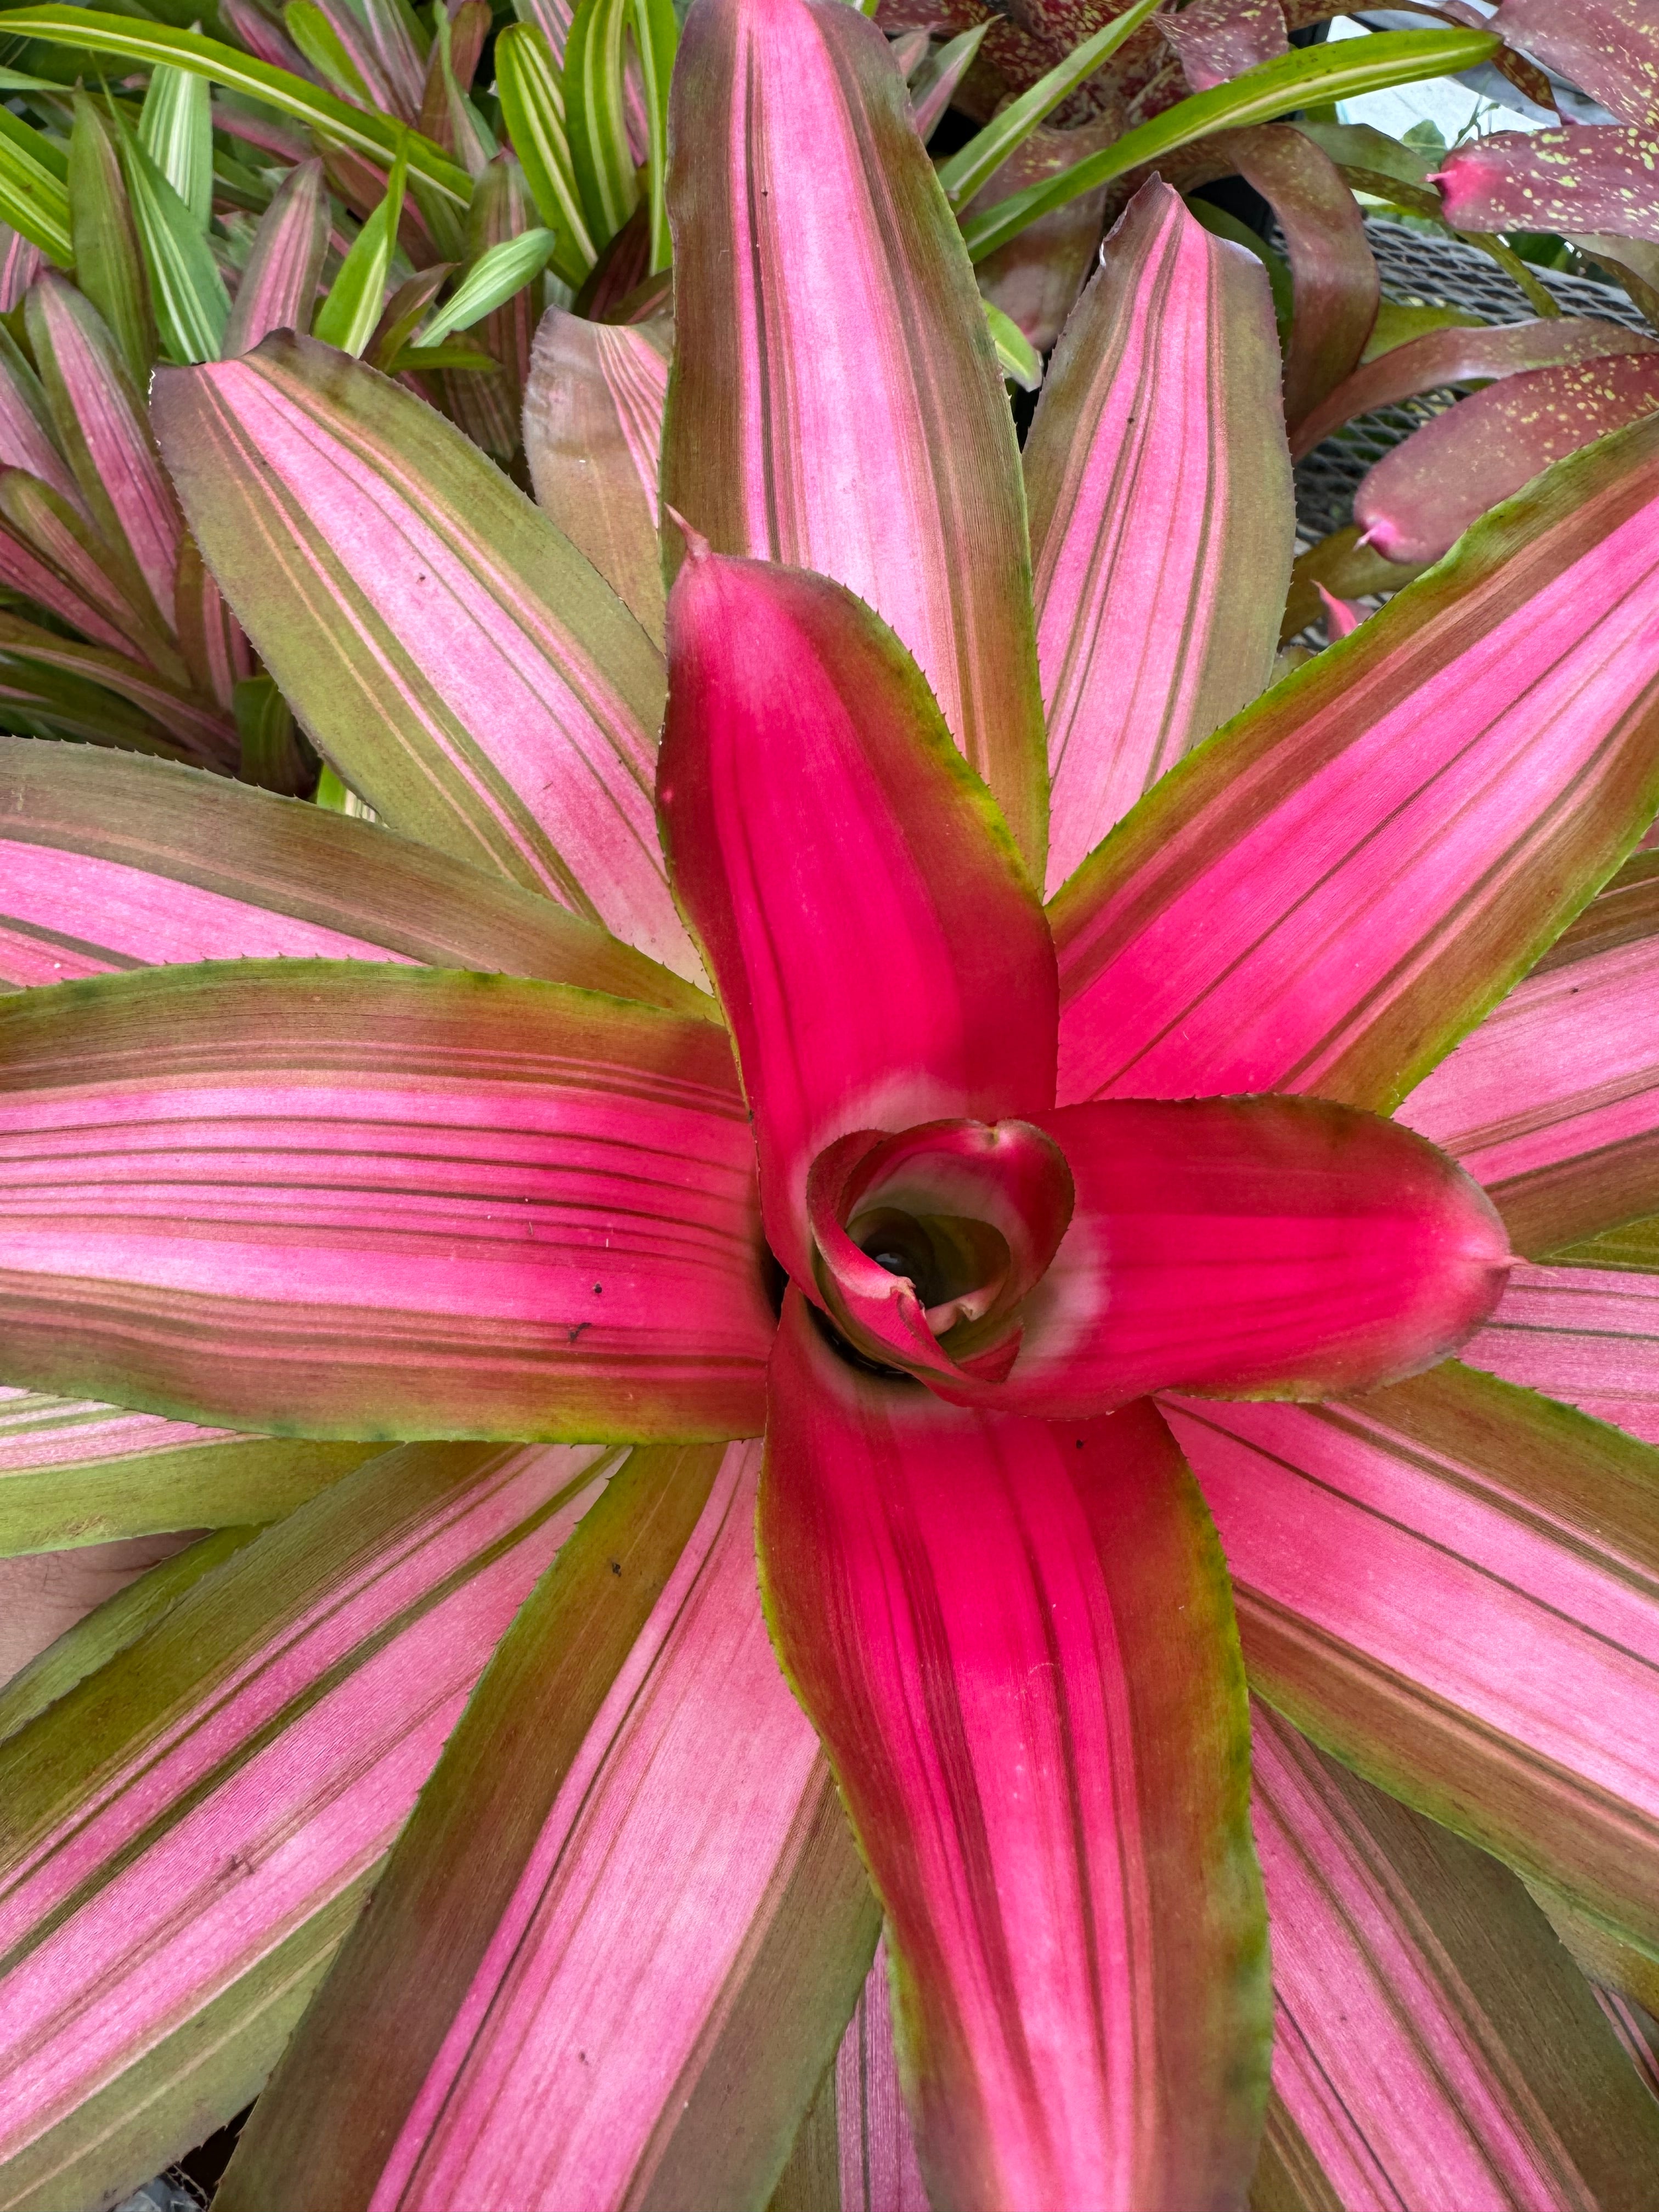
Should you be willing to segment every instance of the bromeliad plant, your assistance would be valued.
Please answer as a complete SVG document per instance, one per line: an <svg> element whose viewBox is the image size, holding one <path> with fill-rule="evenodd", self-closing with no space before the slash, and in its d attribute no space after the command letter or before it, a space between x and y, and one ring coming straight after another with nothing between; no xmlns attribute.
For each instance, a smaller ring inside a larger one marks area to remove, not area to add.
<svg viewBox="0 0 1659 2212"><path fill-rule="evenodd" d="M598 361L613 428L584 454L591 562L450 423L365 364L293 335L157 380L155 420L191 531L267 669L376 827L166 763L11 738L0 754L6 974L27 990L0 1004L0 1368L13 1382L0 1526L15 1550L170 1528L215 1528L46 1654L0 1703L0 2204L105 2204L264 2091L220 2194L227 2208L914 2203L895 2069L936 2203L1156 2212L1258 2203L1641 2205L1659 2163L1659 2112L1516 1869L1632 2021L1656 1980L1659 1561L1650 1447L1522 1386L1539 1382L1652 1429L1642 1218L1658 1212L1648 864L1626 860L1659 806L1659 432L1638 423L1547 476L1344 642L1267 695L1291 546L1273 313L1261 269L1149 185L1073 317L1021 462L966 252L879 33L832 0L697 0L677 73L672 171L678 322L661 467L676 558L663 663L641 541L656 353L627 331Z"/></svg>

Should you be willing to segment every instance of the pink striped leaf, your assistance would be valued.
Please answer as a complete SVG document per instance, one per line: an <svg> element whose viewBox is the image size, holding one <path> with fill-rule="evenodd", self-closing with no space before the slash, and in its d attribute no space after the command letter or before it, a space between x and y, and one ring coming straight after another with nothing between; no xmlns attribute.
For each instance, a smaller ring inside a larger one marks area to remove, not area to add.
<svg viewBox="0 0 1659 2212"><path fill-rule="evenodd" d="M334 1436L690 1437L757 1433L772 1318L762 1291L751 1135L719 1026L544 983L411 969L289 960L152 969L0 998L0 1372L39 1389L100 1396L206 1424Z"/></svg>
<svg viewBox="0 0 1659 2212"><path fill-rule="evenodd" d="M450 1445L384 1453L206 1574L132 1644L0 1746L0 2027L9 2090L0 2128L0 2200L13 2205L114 2201L232 2115L259 2087L438 1756L495 1643L603 1484L615 1458L597 1449Z"/></svg>
<svg viewBox="0 0 1659 2212"><path fill-rule="evenodd" d="M1164 1401L1212 1512L1231 1567L1247 1666L1259 1692L1321 1744L1389 1790L1564 1894L1650 1957L1659 1958L1659 1778L1651 1753L1659 1727L1659 1555L1651 1510L1659 1455L1635 1439L1501 1381L1452 1364L1390 1389L1318 1407Z"/></svg>
<svg viewBox="0 0 1659 2212"><path fill-rule="evenodd" d="M254 957L386 959L538 978L695 1015L709 1010L705 996L588 921L495 877L368 823L155 763L0 735L0 981L33 986L149 964Z"/></svg>
<svg viewBox="0 0 1659 2212"><path fill-rule="evenodd" d="M1659 240L1659 178L1656 177L1650 128L1592 125L1531 133L1502 133L1462 145L1447 155L1432 180L1439 185L1445 221L1460 230L1557 230L1564 233L1607 232L1639 240Z"/></svg>
<svg viewBox="0 0 1659 2212"><path fill-rule="evenodd" d="M333 1443L240 1436L89 1401L49 1398L12 1386L0 1386L0 1555L60 1550L157 1532L269 1521L285 1514L379 1449L369 1443Z"/></svg>
<svg viewBox="0 0 1659 2212"><path fill-rule="evenodd" d="M769 1244L797 1282L813 1281L805 1198L808 1169L827 1144L853 1130L1041 1111L1052 1102L1054 1028L1052 950L1038 901L990 796L955 750L916 665L889 629L849 592L818 575L696 551L682 569L669 605L670 696L658 794L676 893L698 938L731 1024L757 1131Z"/></svg>
<svg viewBox="0 0 1659 2212"><path fill-rule="evenodd" d="M878 1950L836 2057L801 2126L768 2212L929 2212L928 2202L901 2087L892 2016L890 1964L884 1940Z"/></svg>
<svg viewBox="0 0 1659 2212"><path fill-rule="evenodd" d="M317 2204L433 2212L562 2212L573 2206L763 2203L857 1994L876 1934L876 1909L814 1736L777 1670L757 1601L751 1530L759 1449L749 1445L623 1469L513 1627L427 1789L365 1915L288 2051L221 2189L222 2212L307 2212Z"/></svg>
<svg viewBox="0 0 1659 2212"><path fill-rule="evenodd" d="M193 539L186 536L182 544L174 593L174 621L179 652L197 690L234 715L237 684L254 676L254 659L248 641L203 562Z"/></svg>
<svg viewBox="0 0 1659 2212"><path fill-rule="evenodd" d="M662 676L652 644L584 557L462 434L404 390L311 341L278 335L249 357L158 376L152 409L203 553L264 662L321 751L389 825L550 896L687 975L696 965L663 876L651 805Z"/></svg>
<svg viewBox="0 0 1659 2212"><path fill-rule="evenodd" d="M672 331L665 318L629 327L591 322L553 306L539 325L524 399L524 448L540 506L606 580L656 642L663 637L664 596L658 517L658 483Z"/></svg>
<svg viewBox="0 0 1659 2212"><path fill-rule="evenodd" d="M1585 1983L1518 1879L1485 1854L1335 1765L1280 1719L1257 1705L1253 1725L1253 1818L1273 1923L1276 2047L1264 2161L1270 2180L1292 2183L1311 2163L1329 2192L1303 2197L1351 2212L1396 2212L1404 2204L1443 2212L1644 2211L1659 2166L1659 2112Z"/></svg>
<svg viewBox="0 0 1659 2212"><path fill-rule="evenodd" d="M283 180L260 222L234 301L222 348L226 358L250 351L274 330L308 330L328 241L330 222L329 204L320 160L297 164Z"/></svg>
<svg viewBox="0 0 1659 2212"><path fill-rule="evenodd" d="M1440 1065L1405 1104L1401 1117L1455 1157L1490 1190L1518 1250L1539 1257L1659 1211L1659 1052L1654 1042L1659 995L1659 883L1644 854L1581 918L1530 975Z"/></svg>
<svg viewBox="0 0 1659 2212"><path fill-rule="evenodd" d="M1388 560L1413 564L1437 561L1482 513L1510 496L1555 461L1659 407L1659 354L1648 350L1540 369L1503 380L1443 410L1388 453L1370 469L1355 495L1354 515L1371 545Z"/></svg>
<svg viewBox="0 0 1659 2212"><path fill-rule="evenodd" d="M1289 678L1153 789L1051 908L1061 973L1060 1100L1291 1090L1389 1109L1524 971L1631 848L1659 805L1659 421L1649 420L1574 457L1468 534L1457 555Z"/></svg>
<svg viewBox="0 0 1659 2212"><path fill-rule="evenodd" d="M0 471L0 513L14 532L52 564L72 591L118 634L121 649L182 680L186 672L167 634L157 626L153 613L123 587L118 563L76 506L21 469Z"/></svg>
<svg viewBox="0 0 1659 2212"><path fill-rule="evenodd" d="M114 341L90 302L57 273L46 270L31 289L26 305L27 326L58 439L88 510L125 575L134 598L165 625L171 606L183 528L176 499L158 454L144 406Z"/></svg>
<svg viewBox="0 0 1659 2212"><path fill-rule="evenodd" d="M1659 126L1659 27L1644 0L1504 0L1493 26L1510 44L1521 48L1598 100L1624 123Z"/></svg>
<svg viewBox="0 0 1659 2212"><path fill-rule="evenodd" d="M836 0L713 0L688 21L674 74L669 206L675 237L677 349L664 452L663 496L720 551L793 563L833 576L872 605L915 657L963 752L995 793L1028 864L1041 876L1046 821L1043 738L1018 449L1000 371L958 228L909 117L906 91L878 30Z"/></svg>
<svg viewBox="0 0 1659 2212"><path fill-rule="evenodd" d="M1048 881L1051 892L1073 872L1116 820L1187 750L1258 694L1268 683L1293 546L1291 478L1278 412L1279 352L1266 280L1254 259L1202 230L1169 188L1156 179L1144 186L1105 244L1101 267L1074 310L1050 367L1024 455L1035 553L1038 646L1048 714L1052 799Z"/></svg>
<svg viewBox="0 0 1659 2212"><path fill-rule="evenodd" d="M112 618L106 609L80 591L25 533L0 522L0 585L46 609L97 647L132 661L132 647L125 625Z"/></svg>
<svg viewBox="0 0 1659 2212"><path fill-rule="evenodd" d="M55 441L46 398L36 373L8 333L0 337L0 465L21 467L72 501L81 501L81 491Z"/></svg>
<svg viewBox="0 0 1659 2212"><path fill-rule="evenodd" d="M1374 325L1381 295L1379 274L1353 195L1327 153L1290 125L1267 125L1214 138L1206 149L1231 164L1270 204L1286 243L1294 287L1294 314L1284 369L1284 415L1293 428L1357 367Z"/></svg>
<svg viewBox="0 0 1659 2212"><path fill-rule="evenodd" d="M1298 459L1354 416L1453 383L1505 378L1546 368L1558 368L1623 355L1650 355L1659 350L1658 340L1595 317L1560 316L1497 326L1454 327L1432 330L1381 354L1358 369L1297 426L1291 438L1291 455Z"/></svg>
<svg viewBox="0 0 1659 2212"><path fill-rule="evenodd" d="M1158 25L1176 52L1190 90L1199 93L1226 82L1243 70L1289 52L1285 15L1279 0L1194 0L1181 12L1159 15Z"/></svg>
<svg viewBox="0 0 1659 2212"><path fill-rule="evenodd" d="M1468 1364L1575 1406L1596 1419L1614 1424L1651 1444L1659 1445L1659 1277L1632 1270L1554 1266L1516 1267L1505 1295L1486 1326L1462 1349Z"/></svg>
<svg viewBox="0 0 1659 2212"><path fill-rule="evenodd" d="M228 717L204 702L183 683L174 681L124 654L68 639L13 616L0 613L0 655L11 671L54 671L97 687L103 695L124 701L144 713L190 760L225 770L235 753L234 725Z"/></svg>
<svg viewBox="0 0 1659 2212"><path fill-rule="evenodd" d="M1224 1566L1198 1496L1163 1424L1145 1403L1079 1430L951 1409L903 1382L871 1377L837 1358L791 1289L772 1364L759 1530L763 1595L784 1665L825 1744L888 1920L902 2063L933 2198L957 2207L1122 2205L1157 2212L1237 2201L1254 2162L1268 2053L1265 1926L1248 1834L1248 1727Z"/></svg>

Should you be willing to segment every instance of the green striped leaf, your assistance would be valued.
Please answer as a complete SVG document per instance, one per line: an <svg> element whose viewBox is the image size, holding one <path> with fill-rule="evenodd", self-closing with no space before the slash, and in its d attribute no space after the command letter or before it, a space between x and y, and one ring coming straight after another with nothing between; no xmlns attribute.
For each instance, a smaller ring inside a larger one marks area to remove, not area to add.
<svg viewBox="0 0 1659 2212"><path fill-rule="evenodd" d="M624 40L629 0L579 0L568 39L563 75L568 138L574 170L592 236L602 246L617 234L639 204L639 188L626 126L623 80Z"/></svg>
<svg viewBox="0 0 1659 2212"><path fill-rule="evenodd" d="M1000 112L965 145L939 165L939 180L955 210L965 206L995 172L1064 100L1128 40L1161 0L1133 0L1133 4L1111 20Z"/></svg>
<svg viewBox="0 0 1659 2212"><path fill-rule="evenodd" d="M396 246L407 172L406 155L401 146L393 165L386 197L362 225L313 321L315 337L356 357L361 357L378 326L385 303L386 279Z"/></svg>
<svg viewBox="0 0 1659 2212"><path fill-rule="evenodd" d="M440 307L420 335L420 349L436 347L454 331L469 328L514 295L545 267L555 242L552 231L538 228L490 246L471 266L448 301Z"/></svg>
<svg viewBox="0 0 1659 2212"><path fill-rule="evenodd" d="M67 159L52 141L0 105L0 219L41 249L58 266L68 271L75 265L66 179Z"/></svg>
<svg viewBox="0 0 1659 2212"><path fill-rule="evenodd" d="M565 281L579 286L591 270L598 256L576 182L567 133L565 108L560 74L544 32L532 24L520 24L502 31L496 43L496 89L507 132L542 220L556 235L552 265Z"/></svg>
<svg viewBox="0 0 1659 2212"><path fill-rule="evenodd" d="M303 1442L241 1436L85 1401L0 1388L0 1556L71 1547L168 1530L270 1521L289 1512L383 1447L369 1443Z"/></svg>
<svg viewBox="0 0 1659 2212"><path fill-rule="evenodd" d="M156 358L157 343L141 249L112 128L88 94L76 89L68 160L68 190L77 286L102 316L136 384L145 385Z"/></svg>
<svg viewBox="0 0 1659 2212"><path fill-rule="evenodd" d="M168 65L154 70L140 115L137 137L159 171L174 190L200 230L205 233L211 219L213 187L211 92L208 79Z"/></svg>
<svg viewBox="0 0 1659 2212"><path fill-rule="evenodd" d="M351 105L293 73L192 32L72 5L50 4L8 11L8 34L55 42L77 51L112 54L143 66L170 65L191 72L301 121L330 141L383 161L394 154L406 127L386 116ZM408 133L410 170L447 199L463 207L471 200L470 177L423 136ZM21 229L26 227L9 212L0 189L0 215ZM0 112L0 133L17 119ZM27 232L50 253L53 249L32 229Z"/></svg>
<svg viewBox="0 0 1659 2212"><path fill-rule="evenodd" d="M1431 30L1371 33L1364 38L1297 50L1252 68L1226 82L1182 101L1085 159L965 221L963 233L973 259L981 260L1048 212L1133 169L1149 165L1212 132L1269 121L1302 108L1474 68L1498 52L1499 42L1486 32Z"/></svg>
<svg viewBox="0 0 1659 2212"><path fill-rule="evenodd" d="M203 228L141 141L128 137L123 147L125 171L136 226L149 280L161 350L168 360L183 365L218 359L230 313L229 296Z"/></svg>

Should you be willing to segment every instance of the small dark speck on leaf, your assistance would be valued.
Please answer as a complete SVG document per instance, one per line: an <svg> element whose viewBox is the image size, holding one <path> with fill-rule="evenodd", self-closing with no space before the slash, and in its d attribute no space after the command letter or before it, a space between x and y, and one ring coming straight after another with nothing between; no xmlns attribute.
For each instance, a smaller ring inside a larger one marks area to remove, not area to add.
<svg viewBox="0 0 1659 2212"><path fill-rule="evenodd" d="M596 1282L592 1287L594 1295L602 1295L602 1285Z"/></svg>
<svg viewBox="0 0 1659 2212"><path fill-rule="evenodd" d="M609 1562L611 1571L616 1576L619 1577L622 1571L619 1561L613 1559Z"/></svg>
<svg viewBox="0 0 1659 2212"><path fill-rule="evenodd" d="M567 1331L567 1343L574 1345L582 1332L592 1324L583 1322L573 1326Z"/></svg>

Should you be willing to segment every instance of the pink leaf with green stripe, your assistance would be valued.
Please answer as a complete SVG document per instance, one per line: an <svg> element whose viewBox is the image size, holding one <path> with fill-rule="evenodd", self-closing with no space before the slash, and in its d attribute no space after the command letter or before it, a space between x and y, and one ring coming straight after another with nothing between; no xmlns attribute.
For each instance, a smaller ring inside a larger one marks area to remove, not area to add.
<svg viewBox="0 0 1659 2212"><path fill-rule="evenodd" d="M1262 2181L1315 2165L1325 2185L1299 2200L1356 2212L1395 2212L1403 2204L1464 2212L1576 2212L1588 2205L1641 2212L1659 2166L1659 2112L1572 1963L1519 1881L1489 1857L1331 1764L1282 1721L1257 1705L1253 1727L1254 1822L1273 1922L1277 2032Z"/></svg>
<svg viewBox="0 0 1659 2212"><path fill-rule="evenodd" d="M258 956L385 959L536 977L694 1014L710 1011L703 994L588 921L514 885L374 825L229 782L126 757L94 757L80 747L0 736L0 981L37 985L148 964Z"/></svg>
<svg viewBox="0 0 1659 2212"><path fill-rule="evenodd" d="M0 1385L0 1554L65 1550L139 1534L275 1520L350 1469L380 1447L364 1443L331 1443L241 1436L94 1402L58 1400Z"/></svg>
<svg viewBox="0 0 1659 2212"><path fill-rule="evenodd" d="M246 962L94 979L0 999L0 1371L44 1389L113 1398L191 1419L320 1435L690 1436L757 1432L771 1318L762 1291L751 1136L718 1026L555 985L378 965Z"/></svg>
<svg viewBox="0 0 1659 2212"><path fill-rule="evenodd" d="M1167 1401L1168 1417L1210 1504L1231 1570L1245 1655L1255 1687L1317 1741L1389 1790L1560 1891L1651 1957L1659 1957L1659 1790L1650 1749L1659 1732L1659 1559L1651 1514L1659 1456L1634 1439L1484 1375L1452 1365L1366 1397L1310 1407Z"/></svg>
<svg viewBox="0 0 1659 2212"><path fill-rule="evenodd" d="M297 164L283 179L260 222L233 304L221 349L226 358L250 351L275 330L308 330L329 239L330 208L320 160Z"/></svg>
<svg viewBox="0 0 1659 2212"><path fill-rule="evenodd" d="M847 590L804 572L699 553L683 568L669 606L671 698L662 751L659 800L677 895L698 936L731 1024L757 1128L769 1242L796 1281L812 1281L804 1194L812 1158L848 1131L956 1116L1037 1112L1052 1102L1054 1027L1051 948L1042 913L991 799L956 751L916 668L895 636Z"/></svg>
<svg viewBox="0 0 1659 2212"><path fill-rule="evenodd" d="M72 501L81 501L80 489L53 437L46 398L35 372L8 335L0 344L0 465L21 467Z"/></svg>
<svg viewBox="0 0 1659 2212"><path fill-rule="evenodd" d="M763 2203L865 1972L875 1933L875 1911L812 1732L779 1674L757 1602L752 1528L759 1452L732 1448L716 1474L705 1452L636 1483L625 1469L508 1638L388 1868L374 1904L289 2052L223 2186L226 2211L300 2212L325 2198L380 2209L513 2206L515 2212L562 2212L573 2204Z"/></svg>
<svg viewBox="0 0 1659 2212"><path fill-rule="evenodd" d="M669 204L675 233L677 350L664 453L663 496L722 553L768 558L830 574L873 605L916 659L963 754L996 794L1029 865L1041 874L1045 829L1043 739L1018 452L1000 371L959 229L911 122L905 88L879 32L836 0L713 0L688 22L675 70Z"/></svg>
<svg viewBox="0 0 1659 2212"><path fill-rule="evenodd" d="M1659 1445L1659 1279L1632 1270L1521 1266L1513 1272L1506 1294L1486 1326L1462 1349L1468 1364L1577 1407L1594 1418L1614 1424L1651 1444Z"/></svg>
<svg viewBox="0 0 1659 2212"><path fill-rule="evenodd" d="M45 271L30 290L26 306L28 332L59 445L66 455L86 506L116 556L124 562L141 601L146 594L164 622L171 609L183 529L178 502L158 455L144 407L112 339L92 304L54 271Z"/></svg>
<svg viewBox="0 0 1659 2212"><path fill-rule="evenodd" d="M1384 351L1356 370L1296 428L1291 442L1293 457L1298 459L1354 416L1453 383L1497 379L1621 355L1645 355L1659 351L1659 340L1595 317L1560 316L1498 326L1435 329Z"/></svg>
<svg viewBox="0 0 1659 2212"><path fill-rule="evenodd" d="M196 534L228 600L304 726L341 774L389 825L542 892L689 975L696 963L668 895L652 811L655 730L661 709L661 664L649 640L579 552L458 429L377 373L307 340L278 335L241 360L166 373L156 380L154 416Z"/></svg>
<svg viewBox="0 0 1659 2212"><path fill-rule="evenodd" d="M662 639L664 604L658 489L672 329L659 320L629 327L594 322L550 307L537 331L524 405L524 447L540 506L596 568L656 641Z"/></svg>
<svg viewBox="0 0 1659 2212"><path fill-rule="evenodd" d="M1280 1089L1389 1108L1521 975L1628 851L1659 805L1659 423L1650 420L1573 458L1470 533L1457 555L1269 694L1155 788L1052 906L1061 979L1060 1100Z"/></svg>
<svg viewBox="0 0 1659 2212"><path fill-rule="evenodd" d="M1659 1008L1659 933L1644 865L1626 890L1597 901L1553 950L1412 1094L1401 1117L1457 1158L1488 1188L1520 1250L1535 1257L1659 1211L1659 1051L1653 1042Z"/></svg>
<svg viewBox="0 0 1659 2212"><path fill-rule="evenodd" d="M835 1355L798 1291L789 1291L773 1365L758 1530L768 1614L790 1678L823 1735L889 1922L902 2054L934 2196L956 2206L1121 2204L1169 2212L1237 2198L1253 2164L1267 2057L1265 1929L1247 1833L1245 1716L1222 1563L1194 1491L1161 1422L1144 1404L1079 1431L950 1409L907 1383L865 1376Z"/></svg>
<svg viewBox="0 0 1659 2212"><path fill-rule="evenodd" d="M1048 714L1052 794L1048 884L1055 889L1160 775L1267 684L1293 540L1290 477L1278 415L1279 354L1266 283L1253 259L1203 231L1166 185L1146 185L1112 234L1052 362L1024 455L1032 519L1038 647Z"/></svg>
<svg viewBox="0 0 1659 2212"><path fill-rule="evenodd" d="M602 1483L611 1464L597 1449L443 1446L385 1455L204 1577L137 1643L0 1747L4 1808L0 1833L0 2007L9 2092L0 2136L0 2185L11 2203L112 2201L230 2116L260 2085L318 1974L348 1925L498 1638Z"/></svg>

